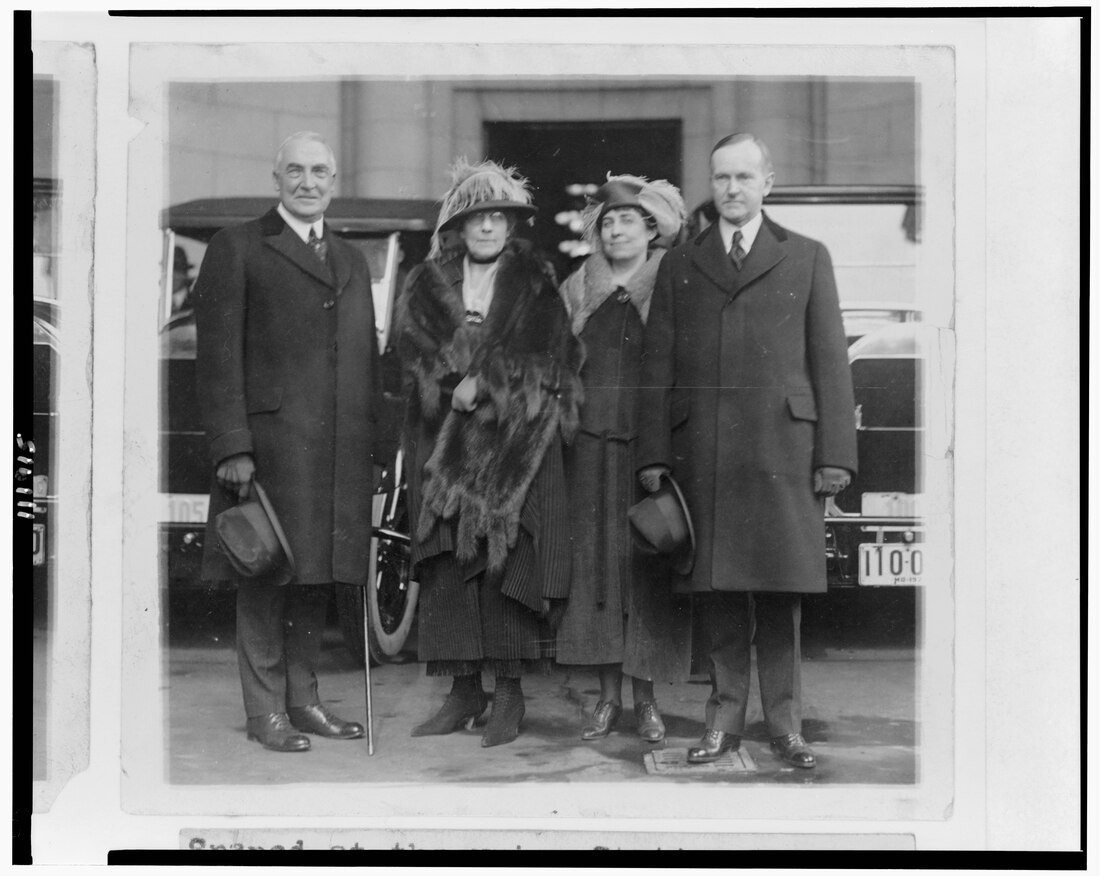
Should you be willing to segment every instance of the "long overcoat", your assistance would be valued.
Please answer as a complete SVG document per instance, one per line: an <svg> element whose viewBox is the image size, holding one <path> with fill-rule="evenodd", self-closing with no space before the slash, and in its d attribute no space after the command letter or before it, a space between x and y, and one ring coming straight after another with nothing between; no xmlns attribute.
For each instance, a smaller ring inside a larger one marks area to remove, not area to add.
<svg viewBox="0 0 1100 876"><path fill-rule="evenodd" d="M821 465L857 471L854 400L844 332L830 257L823 245L782 228L766 217L740 271L735 271L724 249L717 224L673 251L661 263L646 330L636 465L639 469L660 464L669 466L683 491L696 528L695 568L677 586L689 590L821 592L826 589L823 501L813 493L813 471Z"/></svg>
<svg viewBox="0 0 1100 876"><path fill-rule="evenodd" d="M668 564L634 550L626 511L645 494L635 475L634 446L637 438L636 417L644 326L657 270L665 251L657 249L618 293L604 255L598 251L562 284L561 293L570 310L574 330L587 351L581 374L585 395L577 436L565 457L573 533L573 580L568 603L557 636L557 662L588 665L621 663L625 674L644 679L681 680L690 670L690 601L672 594Z"/></svg>
<svg viewBox="0 0 1100 876"><path fill-rule="evenodd" d="M197 326L197 384L213 465L237 453L253 454L257 479L267 492L293 552L297 571L295 583L364 582L367 576L373 479L372 430L380 371L369 271L363 254L326 227L327 268L273 209L261 218L217 233L206 251L195 290ZM216 515L236 500L213 479L203 565L205 579L237 577L219 547L212 527Z"/></svg>

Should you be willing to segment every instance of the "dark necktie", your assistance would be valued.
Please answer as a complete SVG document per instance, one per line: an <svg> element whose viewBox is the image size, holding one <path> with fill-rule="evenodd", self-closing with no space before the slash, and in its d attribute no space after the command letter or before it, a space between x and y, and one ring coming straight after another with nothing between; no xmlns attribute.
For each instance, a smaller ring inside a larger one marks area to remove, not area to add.
<svg viewBox="0 0 1100 876"><path fill-rule="evenodd" d="M327 266L327 241L317 237L312 225L309 230L308 243L313 252L322 263Z"/></svg>
<svg viewBox="0 0 1100 876"><path fill-rule="evenodd" d="M738 272L742 267L746 253L741 246L741 241L743 238L742 232L738 230L734 232L729 253L729 257L734 267Z"/></svg>

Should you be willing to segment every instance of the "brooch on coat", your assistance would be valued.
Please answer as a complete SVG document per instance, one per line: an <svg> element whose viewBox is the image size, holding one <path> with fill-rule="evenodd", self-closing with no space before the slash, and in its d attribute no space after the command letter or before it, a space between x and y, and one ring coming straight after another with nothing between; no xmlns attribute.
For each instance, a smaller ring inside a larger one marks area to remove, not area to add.
<svg viewBox="0 0 1100 876"><path fill-rule="evenodd" d="M481 325L484 321L484 316L479 312L471 310L467 310L465 313L465 322L474 325Z"/></svg>

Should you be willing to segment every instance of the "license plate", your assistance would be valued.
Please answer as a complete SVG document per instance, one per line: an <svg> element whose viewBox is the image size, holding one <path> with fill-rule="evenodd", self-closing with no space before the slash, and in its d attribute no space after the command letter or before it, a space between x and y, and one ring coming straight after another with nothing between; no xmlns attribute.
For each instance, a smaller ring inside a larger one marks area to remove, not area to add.
<svg viewBox="0 0 1100 876"><path fill-rule="evenodd" d="M45 524L35 523L33 527L34 550L33 555L33 565L45 565L45 546L46 542L45 529Z"/></svg>
<svg viewBox="0 0 1100 876"><path fill-rule="evenodd" d="M161 511L161 522L176 523L203 525L208 521L209 494L181 494L171 493L161 495L162 504Z"/></svg>
<svg viewBox="0 0 1100 876"><path fill-rule="evenodd" d="M923 546L893 543L859 545L859 584L866 586L912 586L921 584L923 572Z"/></svg>

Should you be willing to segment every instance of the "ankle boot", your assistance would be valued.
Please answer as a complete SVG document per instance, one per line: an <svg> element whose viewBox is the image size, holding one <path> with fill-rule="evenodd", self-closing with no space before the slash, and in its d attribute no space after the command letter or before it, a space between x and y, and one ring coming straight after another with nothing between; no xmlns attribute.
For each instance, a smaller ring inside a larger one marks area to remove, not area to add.
<svg viewBox="0 0 1100 876"><path fill-rule="evenodd" d="M472 729L476 721L484 712L487 707L488 699L482 687L480 675L455 676L451 690L439 711L427 721L413 728L410 736L445 735L454 732L464 725L468 729Z"/></svg>
<svg viewBox="0 0 1100 876"><path fill-rule="evenodd" d="M482 747L488 747L510 743L518 736L520 724L525 714L524 698L519 678L497 677L493 698L493 704L489 719L481 743Z"/></svg>

